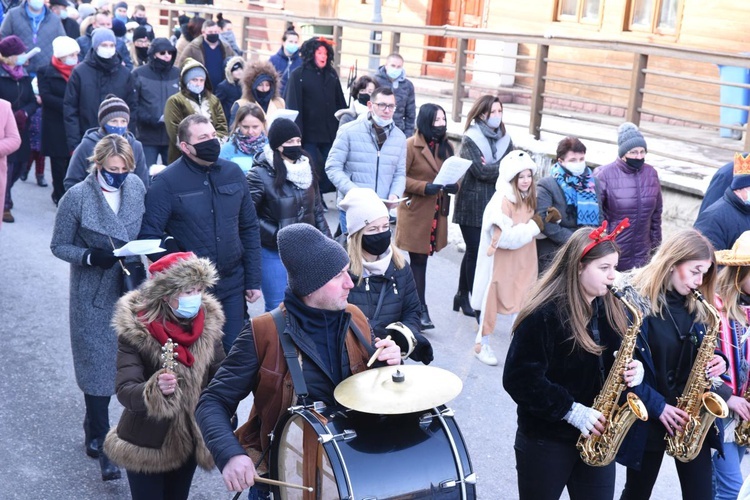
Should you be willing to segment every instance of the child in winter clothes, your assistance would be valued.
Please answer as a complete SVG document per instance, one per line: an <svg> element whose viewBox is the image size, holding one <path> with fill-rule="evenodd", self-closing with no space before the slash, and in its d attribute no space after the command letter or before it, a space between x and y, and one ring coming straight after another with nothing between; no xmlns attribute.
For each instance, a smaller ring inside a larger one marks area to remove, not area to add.
<svg viewBox="0 0 750 500"><path fill-rule="evenodd" d="M489 344L489 335L493 332L498 314L514 315L519 311L527 291L533 284L537 276L536 236L540 233L543 223L540 216L536 214L536 195L533 177L537 166L527 153L520 151L512 151L501 162L495 192L483 213L482 229L475 278L471 299L471 307L480 311L480 327L476 337L475 355L481 362L494 366L498 362Z"/></svg>

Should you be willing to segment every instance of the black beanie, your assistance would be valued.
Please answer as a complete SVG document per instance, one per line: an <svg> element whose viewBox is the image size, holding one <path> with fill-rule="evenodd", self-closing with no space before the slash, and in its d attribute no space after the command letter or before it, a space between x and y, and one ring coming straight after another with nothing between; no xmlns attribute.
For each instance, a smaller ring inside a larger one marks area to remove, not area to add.
<svg viewBox="0 0 750 500"><path fill-rule="evenodd" d="M276 118L273 122L268 132L267 136L270 147L275 150L290 139L297 137L301 137L301 133L299 128L294 121L284 118Z"/></svg>
<svg viewBox="0 0 750 500"><path fill-rule="evenodd" d="M277 235L277 241L279 254L288 276L288 285L292 292L299 297L304 297L319 289L340 273L349 262L348 254L341 245L326 236L313 226L305 223L295 223L282 228Z"/></svg>

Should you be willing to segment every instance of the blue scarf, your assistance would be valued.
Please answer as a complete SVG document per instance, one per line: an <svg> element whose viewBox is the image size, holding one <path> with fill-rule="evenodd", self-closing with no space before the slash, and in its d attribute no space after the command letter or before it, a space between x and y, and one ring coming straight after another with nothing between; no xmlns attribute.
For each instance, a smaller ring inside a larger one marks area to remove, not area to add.
<svg viewBox="0 0 750 500"><path fill-rule="evenodd" d="M568 206L568 210L577 210L577 226L597 226L599 223L599 209L594 180L590 168L586 167L582 175L578 176L574 175L562 167L559 163L555 163L551 170L551 174L563 191Z"/></svg>

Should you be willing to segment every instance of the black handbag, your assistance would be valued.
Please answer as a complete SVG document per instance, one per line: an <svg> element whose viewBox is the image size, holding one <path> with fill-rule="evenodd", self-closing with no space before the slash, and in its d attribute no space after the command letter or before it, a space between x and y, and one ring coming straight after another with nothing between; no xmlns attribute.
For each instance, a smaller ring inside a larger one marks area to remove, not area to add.
<svg viewBox="0 0 750 500"><path fill-rule="evenodd" d="M132 261L130 262L123 262L123 271L122 275L123 279L122 286L122 294L135 290L146 280L147 276L145 267L141 261Z"/></svg>

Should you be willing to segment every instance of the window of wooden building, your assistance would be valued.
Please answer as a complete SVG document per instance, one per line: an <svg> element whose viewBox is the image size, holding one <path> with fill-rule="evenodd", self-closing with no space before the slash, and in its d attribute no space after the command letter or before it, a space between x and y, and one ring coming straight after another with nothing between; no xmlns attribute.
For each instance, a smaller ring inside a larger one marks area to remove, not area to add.
<svg viewBox="0 0 750 500"><path fill-rule="evenodd" d="M679 28L679 11L682 1L680 0L629 0L628 16L626 20L626 31L643 32L665 34L676 34Z"/></svg>
<svg viewBox="0 0 750 500"><path fill-rule="evenodd" d="M598 24L600 20L602 0L558 0L556 18L559 21L569 21L590 24Z"/></svg>

